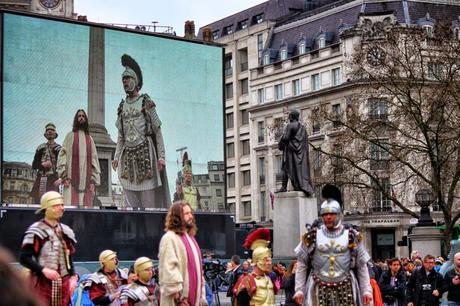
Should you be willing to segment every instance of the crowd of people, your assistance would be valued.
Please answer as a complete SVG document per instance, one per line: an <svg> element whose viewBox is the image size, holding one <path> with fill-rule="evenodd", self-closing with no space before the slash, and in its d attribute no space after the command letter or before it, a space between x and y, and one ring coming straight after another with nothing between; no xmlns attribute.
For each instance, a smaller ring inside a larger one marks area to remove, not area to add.
<svg viewBox="0 0 460 306"><path fill-rule="evenodd" d="M446 293L445 303L452 306L460 306L460 252L451 255L452 266L443 276L437 271L445 259L424 254L423 258L415 250L410 258L395 258L385 261L377 260L373 263L362 242L362 236L353 226L342 223L340 190L331 185L326 185L321 192L325 200L321 206L319 220L309 226L295 250L296 259L290 262L288 266L282 262L272 263L272 255L269 246L271 239L269 229L259 228L249 234L243 246L252 251L250 259L243 261L235 254L229 262L223 279L228 286L226 291L232 305L245 306L273 306L276 302L276 296L284 292L284 304L288 306L298 305L317 306L368 305L403 306L440 306L442 294ZM207 273L200 248L195 238L197 230L192 208L186 201L174 202L168 210L165 222L165 233L160 241L158 273L154 268L152 260L146 256L139 257L128 271L120 270L116 250L103 250L99 257L100 269L79 279L74 269L73 258L77 251L75 234L70 227L60 222L64 212L64 198L59 192L49 191L41 197L40 207L37 211L43 218L29 226L24 234L19 261L30 272L26 284L6 262L12 261L0 251L0 305L32 305L69 306L73 295L72 305L88 305L83 303L83 297L87 295L89 305L199 306L212 304L214 288L210 289L205 278ZM13 304L2 304L14 300Z"/></svg>

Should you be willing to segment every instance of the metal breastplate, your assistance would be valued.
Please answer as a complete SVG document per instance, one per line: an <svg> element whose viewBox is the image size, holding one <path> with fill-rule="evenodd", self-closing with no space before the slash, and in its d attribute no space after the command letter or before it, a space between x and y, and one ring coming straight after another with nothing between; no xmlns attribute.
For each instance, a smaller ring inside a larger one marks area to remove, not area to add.
<svg viewBox="0 0 460 306"><path fill-rule="evenodd" d="M314 253L312 263L314 276L318 278L321 281L334 283L343 281L349 276L351 256L348 246L349 242L349 230L345 229L338 235L331 234L325 227L322 227L317 230L316 239L316 249Z"/></svg>
<svg viewBox="0 0 460 306"><path fill-rule="evenodd" d="M183 186L184 200L189 203L193 210L195 210L198 208L197 193L197 189L192 186L185 186L187 185Z"/></svg>
<svg viewBox="0 0 460 306"><path fill-rule="evenodd" d="M137 146L145 140L145 118L142 112L142 96L140 95L137 100L136 100L131 103L127 101L123 104L123 111L122 111L124 135L125 144L129 147Z"/></svg>
<svg viewBox="0 0 460 306"><path fill-rule="evenodd" d="M271 306L275 305L275 297L273 283L268 276L265 275L261 277L254 277L257 288L255 294L251 298L250 305L261 306Z"/></svg>
<svg viewBox="0 0 460 306"><path fill-rule="evenodd" d="M64 250L64 247L61 241L58 237L56 233L49 227L43 224L43 230L48 234L48 238L42 247L38 256L38 263L42 266L51 269L55 270L59 273L61 277L68 275L67 267Z"/></svg>
<svg viewBox="0 0 460 306"><path fill-rule="evenodd" d="M120 298L122 304L127 303L129 297L132 300L137 301L132 305L141 306L156 306L155 302L151 302L148 298L150 294L148 288L145 286L140 285L136 283L131 283L127 288L122 291L122 294Z"/></svg>

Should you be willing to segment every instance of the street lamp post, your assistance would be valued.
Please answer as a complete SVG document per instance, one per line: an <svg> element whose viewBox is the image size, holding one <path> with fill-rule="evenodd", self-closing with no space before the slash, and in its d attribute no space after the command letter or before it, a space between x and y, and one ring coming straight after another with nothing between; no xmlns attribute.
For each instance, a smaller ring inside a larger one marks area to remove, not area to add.
<svg viewBox="0 0 460 306"><path fill-rule="evenodd" d="M417 226L434 226L435 224L432 219L430 215L430 208L429 210L430 205L434 202L434 196L431 190L429 189L420 189L415 195L415 200L416 202L421 208L420 212L420 216L418 220Z"/></svg>

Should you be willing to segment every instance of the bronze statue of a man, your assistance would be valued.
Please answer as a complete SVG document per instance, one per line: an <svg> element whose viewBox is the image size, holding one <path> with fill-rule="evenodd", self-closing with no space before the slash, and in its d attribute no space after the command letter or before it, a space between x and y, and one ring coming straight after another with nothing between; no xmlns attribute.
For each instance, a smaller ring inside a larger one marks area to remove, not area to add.
<svg viewBox="0 0 460 306"><path fill-rule="evenodd" d="M286 126L283 134L278 144L278 148L283 152L282 169L283 173L282 188L277 192L286 192L287 188L288 178L290 178L293 187L295 191L303 191L308 198L314 194L314 190L312 186L310 178L308 144L308 136L304 125L299 122L300 113L296 110L294 110L289 113L289 122Z"/></svg>

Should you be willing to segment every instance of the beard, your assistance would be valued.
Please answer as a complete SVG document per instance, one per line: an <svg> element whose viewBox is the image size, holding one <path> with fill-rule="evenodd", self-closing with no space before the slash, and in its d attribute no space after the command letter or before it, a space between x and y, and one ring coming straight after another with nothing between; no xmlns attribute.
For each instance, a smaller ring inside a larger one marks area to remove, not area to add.
<svg viewBox="0 0 460 306"><path fill-rule="evenodd" d="M194 228L195 226L195 222L196 221L192 220L188 222L186 222L185 226L186 224L186 229L189 230Z"/></svg>

